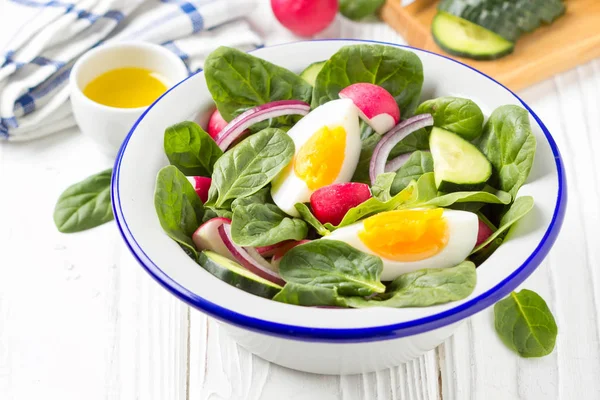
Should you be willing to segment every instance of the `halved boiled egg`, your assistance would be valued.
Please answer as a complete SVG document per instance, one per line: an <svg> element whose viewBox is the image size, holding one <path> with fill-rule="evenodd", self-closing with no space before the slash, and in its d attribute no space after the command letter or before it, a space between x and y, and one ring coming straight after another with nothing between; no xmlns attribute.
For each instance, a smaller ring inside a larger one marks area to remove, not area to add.
<svg viewBox="0 0 600 400"><path fill-rule="evenodd" d="M298 202L308 202L312 193L322 187L335 183L347 182L351 180L357 165L361 148L360 133L358 111L351 99L341 99L328 102L318 107L300 120L288 132L295 145L295 155L290 163L272 182L271 195L276 205L288 215L300 216L294 206Z"/></svg>
<svg viewBox="0 0 600 400"><path fill-rule="evenodd" d="M463 211L438 208L428 209L399 210L380 213L352 225L335 230L323 239L340 240L363 252L378 256L382 259L384 266L381 281L390 281L402 274L426 268L446 268L455 266L466 259L475 246L478 233L478 217L474 213Z"/></svg>

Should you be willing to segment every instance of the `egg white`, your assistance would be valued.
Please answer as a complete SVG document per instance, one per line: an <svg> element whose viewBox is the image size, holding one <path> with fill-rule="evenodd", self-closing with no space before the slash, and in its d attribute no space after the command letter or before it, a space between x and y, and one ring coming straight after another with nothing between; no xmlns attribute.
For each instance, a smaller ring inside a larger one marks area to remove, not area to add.
<svg viewBox="0 0 600 400"><path fill-rule="evenodd" d="M349 182L353 175L359 159L361 147L358 111L351 99L341 99L328 102L318 107L304 117L289 130L288 134L294 142L296 156L302 147L313 135L326 126L331 129L342 126L346 133L346 145L344 151L344 159L339 174L333 183ZM296 176L294 168L290 169L285 169L280 174L286 174L278 188L272 188L271 195L276 205L286 213L292 216L300 217L294 205L300 203L308 202L313 191L306 184L303 180ZM276 180L283 179L279 175Z"/></svg>
<svg viewBox="0 0 600 400"><path fill-rule="evenodd" d="M361 240L358 235L364 228L362 221L336 230L329 235L322 238L342 241L363 252L380 257L383 262L382 281L390 281L403 274L426 268L446 268L455 266L464 261L473 249L476 243L478 231L478 216L472 212L444 209L442 216L447 222L449 238L447 245L437 254L429 258L417 261L406 262L387 259L369 249Z"/></svg>

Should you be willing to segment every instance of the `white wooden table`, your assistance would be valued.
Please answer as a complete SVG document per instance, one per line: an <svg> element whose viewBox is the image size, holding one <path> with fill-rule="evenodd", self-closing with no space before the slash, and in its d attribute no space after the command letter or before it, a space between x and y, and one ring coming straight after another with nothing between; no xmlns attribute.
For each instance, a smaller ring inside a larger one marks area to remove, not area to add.
<svg viewBox="0 0 600 400"><path fill-rule="evenodd" d="M189 308L162 289L132 260L113 223L80 234L64 235L56 232L51 217L56 198L66 186L113 164L97 152L91 144L75 130L33 142L16 144L0 143L0 400L58 399L65 400L126 399L297 399L316 400L345 399L493 400L600 399L600 330L598 324L600 305L600 160L600 59L560 75L520 93L545 122L555 138L564 157L569 186L569 204L563 231L549 257L523 285L542 294L554 312L560 329L555 353L541 359L521 359L504 347L495 335L491 308L469 319L449 341L417 360L397 368L364 375L334 377L300 373L271 364L248 353L222 334L217 323ZM340 19L320 37L366 38L401 43L402 39L381 23L358 24ZM266 2L253 18L269 44L295 40L271 18Z"/></svg>

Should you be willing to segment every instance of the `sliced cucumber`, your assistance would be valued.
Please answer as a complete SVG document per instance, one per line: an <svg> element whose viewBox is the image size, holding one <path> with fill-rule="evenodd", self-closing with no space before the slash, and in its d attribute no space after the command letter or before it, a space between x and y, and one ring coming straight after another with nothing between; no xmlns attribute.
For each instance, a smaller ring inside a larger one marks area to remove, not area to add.
<svg viewBox="0 0 600 400"><path fill-rule="evenodd" d="M319 61L321 62L316 62L309 65L306 69L301 72L300 77L301 77L307 82L314 87L316 80L317 76L326 62L327 61Z"/></svg>
<svg viewBox="0 0 600 400"><path fill-rule="evenodd" d="M457 135L441 128L435 127L431 130L430 139L430 150L433 158L435 183L439 191L446 192L469 190L478 190L484 187L492 173L492 167L489 161L474 145Z"/></svg>
<svg viewBox="0 0 600 400"><path fill-rule="evenodd" d="M242 290L258 296L271 299L282 289L282 287L258 276L247 270L237 263L226 258L212 251L205 250L200 253L199 258L199 264L216 277L225 282Z"/></svg>
<svg viewBox="0 0 600 400"><path fill-rule="evenodd" d="M449 14L445 12L438 12L432 23L432 31L435 42L445 51L453 55L466 57L479 60L490 60L499 58L512 52L515 44L484 28L466 20Z"/></svg>

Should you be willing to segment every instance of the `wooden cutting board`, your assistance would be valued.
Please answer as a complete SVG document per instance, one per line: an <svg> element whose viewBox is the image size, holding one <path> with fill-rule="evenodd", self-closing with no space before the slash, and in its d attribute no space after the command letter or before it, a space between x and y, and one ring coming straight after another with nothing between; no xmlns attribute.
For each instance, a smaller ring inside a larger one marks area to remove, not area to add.
<svg viewBox="0 0 600 400"><path fill-rule="evenodd" d="M382 19L390 25L403 36L409 45L451 57L469 65L493 77L513 90L519 90L600 56L600 0L566 0L566 13L550 25L540 27L533 32L522 35L517 42L513 53L500 59L492 61L477 61L449 55L439 48L433 40L431 32L431 22L437 11L438 0L416 0L410 5L403 7L400 0L387 0L381 11Z"/></svg>

